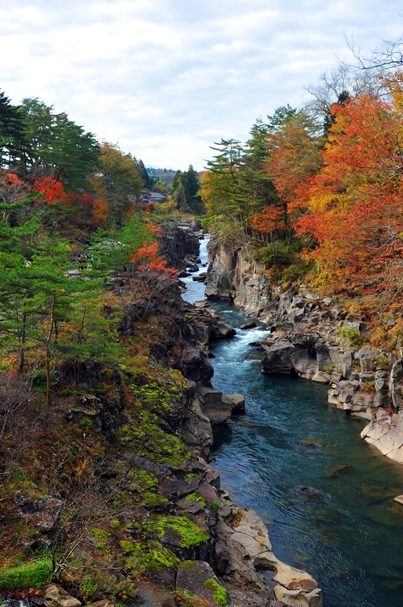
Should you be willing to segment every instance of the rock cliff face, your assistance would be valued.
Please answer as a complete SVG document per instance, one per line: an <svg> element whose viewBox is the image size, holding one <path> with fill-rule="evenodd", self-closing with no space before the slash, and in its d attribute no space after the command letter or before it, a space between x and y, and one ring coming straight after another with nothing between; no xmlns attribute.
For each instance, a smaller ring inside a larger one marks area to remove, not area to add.
<svg viewBox="0 0 403 607"><path fill-rule="evenodd" d="M199 255L199 241L198 234L201 233L201 223L197 220L190 220L177 223L172 222L168 225L164 227L163 233L160 239L160 244L162 251L170 266L183 270L190 262L194 263L194 259Z"/></svg>
<svg viewBox="0 0 403 607"><path fill-rule="evenodd" d="M266 316L270 310L270 295L267 278L264 272L264 266L253 259L246 249L237 249L224 245L216 248L213 244L210 250L205 295L210 299L227 299L244 309L246 313L258 317Z"/></svg>

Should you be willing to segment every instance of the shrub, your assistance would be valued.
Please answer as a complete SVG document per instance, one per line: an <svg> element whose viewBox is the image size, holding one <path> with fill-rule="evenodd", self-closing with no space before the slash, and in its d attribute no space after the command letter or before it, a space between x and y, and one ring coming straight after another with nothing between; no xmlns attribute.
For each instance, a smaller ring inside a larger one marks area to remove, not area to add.
<svg viewBox="0 0 403 607"><path fill-rule="evenodd" d="M388 358L385 354L381 353L375 357L375 362L377 367L384 368L388 368L389 363L389 359Z"/></svg>
<svg viewBox="0 0 403 607"><path fill-rule="evenodd" d="M364 336L358 330L353 327L344 326L340 327L336 330L336 334L345 339L349 342L352 347L357 347L361 346L364 342Z"/></svg>

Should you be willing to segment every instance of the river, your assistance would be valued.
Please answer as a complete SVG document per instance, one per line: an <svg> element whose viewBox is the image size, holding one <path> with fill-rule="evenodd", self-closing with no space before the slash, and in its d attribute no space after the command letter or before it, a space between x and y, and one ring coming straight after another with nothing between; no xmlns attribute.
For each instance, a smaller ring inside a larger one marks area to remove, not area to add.
<svg viewBox="0 0 403 607"><path fill-rule="evenodd" d="M403 607L403 506L393 502L393 497L403 492L403 467L388 460L358 436L365 422L354 419L327 403L327 387L289 376L262 376L259 354L249 343L266 336L267 330L263 326L247 331L238 329L233 339L216 342L213 347L214 386L225 393L240 392L246 397L246 414L235 418L215 432L214 454L216 467L220 470L223 487L240 507L250 507L257 511L268 527L276 556L285 562L308 571L316 578L323 591L323 607ZM225 320L236 327L249 320L240 310L221 302L212 302ZM204 285L188 278L186 300L193 301L204 299ZM207 242L202 240L201 258L204 263Z"/></svg>

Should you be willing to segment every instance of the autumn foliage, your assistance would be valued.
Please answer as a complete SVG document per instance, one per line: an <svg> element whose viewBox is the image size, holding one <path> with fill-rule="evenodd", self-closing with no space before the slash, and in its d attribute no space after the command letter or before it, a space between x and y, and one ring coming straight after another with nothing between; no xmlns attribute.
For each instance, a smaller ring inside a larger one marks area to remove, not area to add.
<svg viewBox="0 0 403 607"><path fill-rule="evenodd" d="M274 231L284 227L284 214L282 208L274 206L266 206L261 212L257 213L252 217L251 222L252 227L259 232L262 232L270 234Z"/></svg>
<svg viewBox="0 0 403 607"><path fill-rule="evenodd" d="M158 243L156 241L149 245L145 244L137 250L130 260L130 262L136 265L138 274L145 272L156 277L159 275L173 279L177 278L179 273L176 269L168 267L167 262L163 257L158 254Z"/></svg>
<svg viewBox="0 0 403 607"><path fill-rule="evenodd" d="M357 289L367 295L381 293L392 300L403 284L402 266L403 240L403 194L402 171L403 131L401 120L401 93L394 93L388 101L369 96L354 99L342 106L334 106L331 111L335 121L329 133L329 140L323 152L323 168L306 183L305 194L299 197L297 202L306 212L294 225L298 234L312 234L316 245L309 255L315 260L321 273L322 280L334 289Z"/></svg>
<svg viewBox="0 0 403 607"><path fill-rule="evenodd" d="M41 193L44 201L49 204L63 204L68 200L68 196L64 190L63 184L59 181L57 181L54 177L48 176L50 177L44 177L33 180L33 184L32 189L37 192Z"/></svg>

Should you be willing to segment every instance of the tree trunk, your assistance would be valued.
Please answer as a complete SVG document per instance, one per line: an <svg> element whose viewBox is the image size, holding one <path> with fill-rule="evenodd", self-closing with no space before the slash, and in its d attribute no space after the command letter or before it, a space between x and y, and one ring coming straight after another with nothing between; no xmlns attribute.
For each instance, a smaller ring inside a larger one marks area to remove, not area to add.
<svg viewBox="0 0 403 607"><path fill-rule="evenodd" d="M55 296L53 296L52 303L52 307L50 321L50 325L48 333L46 340L46 362L45 366L47 387L46 392L46 405L49 410L52 403L51 386L50 360L51 353L50 350L50 343L52 335L55 318Z"/></svg>

